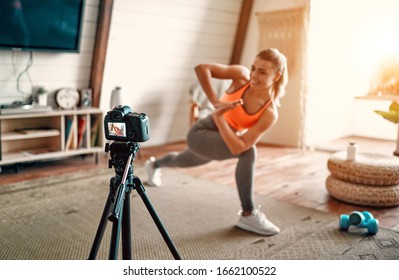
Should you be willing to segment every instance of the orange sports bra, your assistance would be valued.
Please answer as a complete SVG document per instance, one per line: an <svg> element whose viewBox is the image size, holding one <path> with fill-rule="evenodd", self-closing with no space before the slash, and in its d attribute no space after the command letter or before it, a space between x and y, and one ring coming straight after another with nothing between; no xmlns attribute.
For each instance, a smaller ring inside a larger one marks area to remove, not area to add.
<svg viewBox="0 0 399 280"><path fill-rule="evenodd" d="M250 114L246 112L243 106L239 106L225 113L224 117L228 123L231 127L238 131L243 130L249 128L255 124L259 119L264 110L271 104L272 100L270 98L263 107L254 114ZM235 101L241 99L249 85L249 83L239 89L235 92L231 93L224 93L220 100L223 101L230 102Z"/></svg>

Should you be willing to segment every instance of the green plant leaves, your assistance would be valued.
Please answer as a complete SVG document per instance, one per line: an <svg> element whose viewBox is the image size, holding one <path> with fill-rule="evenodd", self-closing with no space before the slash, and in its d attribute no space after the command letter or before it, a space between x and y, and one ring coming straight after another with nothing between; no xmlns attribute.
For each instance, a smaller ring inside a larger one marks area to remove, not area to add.
<svg viewBox="0 0 399 280"><path fill-rule="evenodd" d="M399 104L395 101L393 101L389 108L389 111L386 111L374 110L374 112L380 115L384 118L393 123L397 124L399 121Z"/></svg>

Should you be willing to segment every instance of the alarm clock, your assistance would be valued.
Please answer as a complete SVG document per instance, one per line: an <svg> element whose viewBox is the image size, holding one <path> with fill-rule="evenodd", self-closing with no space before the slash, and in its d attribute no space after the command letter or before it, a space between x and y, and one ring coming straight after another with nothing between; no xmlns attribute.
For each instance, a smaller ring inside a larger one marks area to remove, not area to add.
<svg viewBox="0 0 399 280"><path fill-rule="evenodd" d="M62 109L72 109L76 108L79 102L80 96L78 90L71 88L63 88L59 90L56 93L55 99L58 107Z"/></svg>

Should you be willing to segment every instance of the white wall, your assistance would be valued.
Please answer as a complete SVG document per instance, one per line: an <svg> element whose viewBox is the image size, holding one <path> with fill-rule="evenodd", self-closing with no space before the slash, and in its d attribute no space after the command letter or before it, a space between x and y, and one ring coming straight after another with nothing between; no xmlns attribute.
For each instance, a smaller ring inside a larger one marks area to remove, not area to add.
<svg viewBox="0 0 399 280"><path fill-rule="evenodd" d="M155 145L185 139L189 124L189 107L190 101L189 88L196 81L193 69L197 63L212 62L229 63L232 50L241 8L242 0L198 0L194 1L186 0L115 0L113 10L109 42L108 46L100 107L106 111L110 109L110 96L112 89L116 86L121 86L124 93L124 105L130 106L134 111L146 113L150 120L150 140L141 145Z"/></svg>
<svg viewBox="0 0 399 280"><path fill-rule="evenodd" d="M33 52L33 63L28 73L31 78L32 84L29 80L27 75L21 75L20 89L23 93L17 92L17 76L26 68L29 57L29 52L16 52L0 50L0 104L8 104L18 100L22 100L26 98L31 94L32 86L43 86L52 93L49 97L50 104L54 104L54 92L60 88L65 87L80 88L87 88L89 85L92 57L95 39L99 4L99 0L86 0L85 5L82 34L80 48L80 53Z"/></svg>
<svg viewBox="0 0 399 280"><path fill-rule="evenodd" d="M374 138L386 140L396 140L398 135L398 126L393 123L388 121L381 116L377 115L374 111L377 110L384 111L388 111L390 105L392 101L388 100L362 99L356 99L354 103L353 109L352 120L352 125L351 134L364 137Z"/></svg>
<svg viewBox="0 0 399 280"><path fill-rule="evenodd" d="M333 1L312 1L311 10L309 68L309 87L307 120L308 136L308 145L311 145L348 135L355 135L387 139L393 139L396 132L393 126L372 111L376 109L387 110L390 105L385 101L355 100L354 96L365 96L368 92L372 75L380 58L389 51L393 49L399 51L399 36L397 11L399 11L399 2L390 0L356 1L335 0Z"/></svg>
<svg viewBox="0 0 399 280"><path fill-rule="evenodd" d="M351 35L355 34L356 28L349 19L353 19L355 15L361 12L356 3L349 1L340 0L336 1L323 1L323 3L316 1L311 2L309 53L309 86L307 110L307 144L312 145L351 134L352 116L352 108L354 104L354 96L366 94L364 85L353 82L355 77L360 73L356 72L356 66L353 60L353 50L351 44Z"/></svg>

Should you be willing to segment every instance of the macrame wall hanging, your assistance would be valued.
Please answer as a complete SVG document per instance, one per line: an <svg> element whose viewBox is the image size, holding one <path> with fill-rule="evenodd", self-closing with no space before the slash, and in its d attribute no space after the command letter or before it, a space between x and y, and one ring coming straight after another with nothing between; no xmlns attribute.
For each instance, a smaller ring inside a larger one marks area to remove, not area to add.
<svg viewBox="0 0 399 280"><path fill-rule="evenodd" d="M289 74L293 73L296 71L301 58L303 46L304 28L306 15L305 14L305 8L301 8L275 11L271 12L265 12L257 13L260 33L259 36L259 50L266 48L276 48L282 52L287 58Z"/></svg>
<svg viewBox="0 0 399 280"><path fill-rule="evenodd" d="M306 128L305 128L307 84L307 43L309 11L309 5L303 7L286 10L281 10L269 12L261 12L256 14L258 19L259 27L259 50L267 48L276 48L286 56L288 68L289 77L299 77L301 81L301 88L297 90L300 95L300 104L301 120L298 141L298 146L305 150L306 142Z"/></svg>

